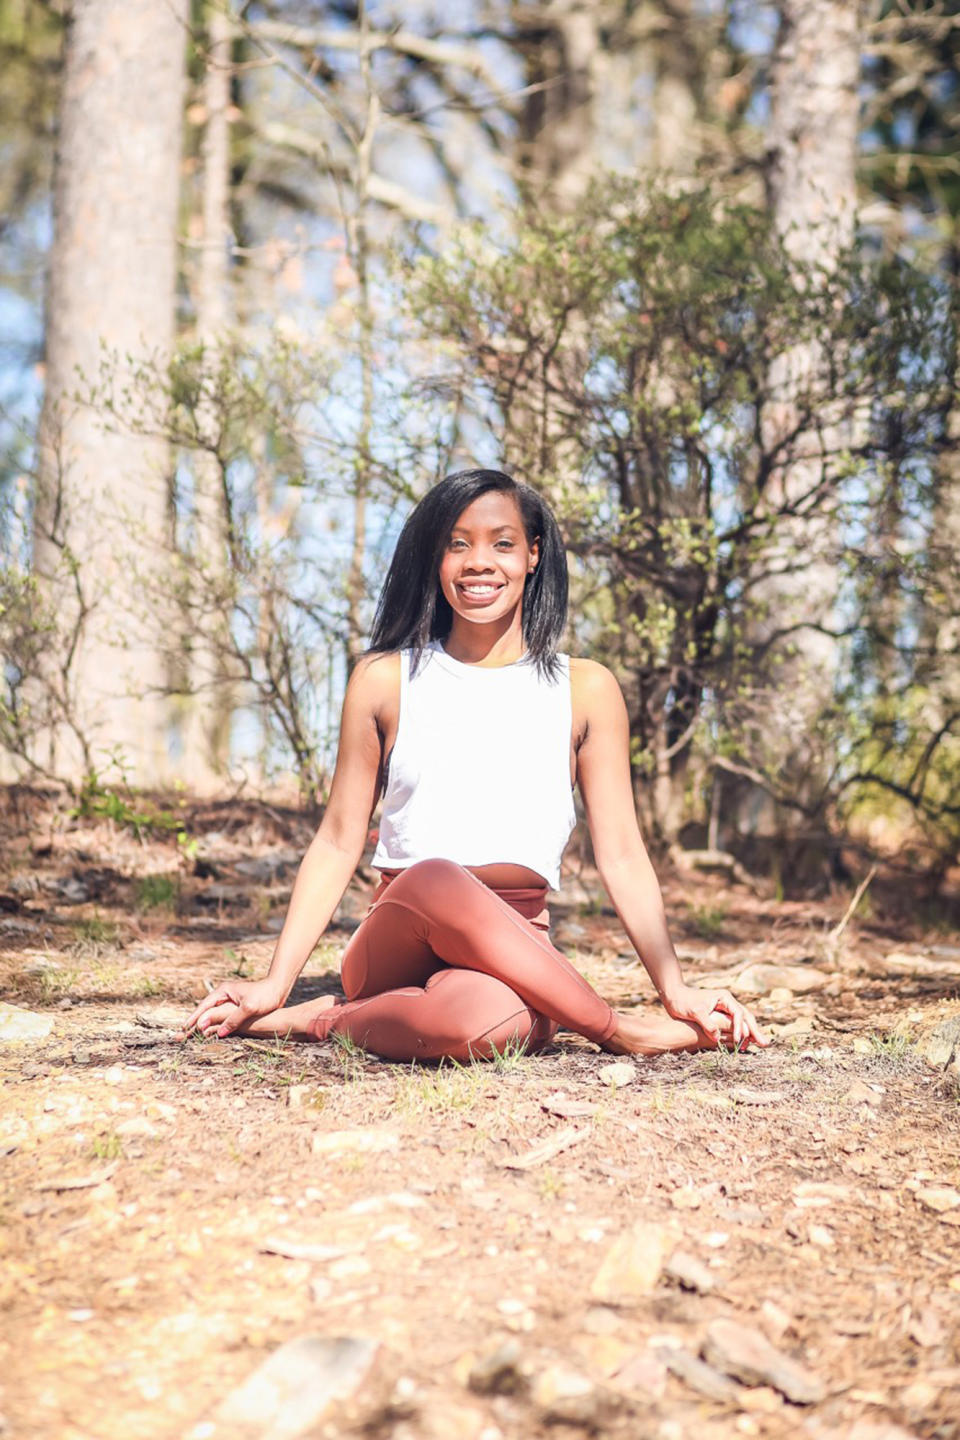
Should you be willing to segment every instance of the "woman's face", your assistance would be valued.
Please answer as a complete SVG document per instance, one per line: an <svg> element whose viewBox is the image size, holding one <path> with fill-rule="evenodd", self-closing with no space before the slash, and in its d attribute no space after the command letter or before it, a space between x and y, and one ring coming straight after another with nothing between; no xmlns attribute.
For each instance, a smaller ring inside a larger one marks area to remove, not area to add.
<svg viewBox="0 0 960 1440"><path fill-rule="evenodd" d="M472 622L487 622L501 619L522 602L525 581L535 568L539 558L539 543L528 544L518 504L512 495L492 489L484 493L464 509L455 523L440 565L439 578L442 591L455 615Z"/></svg>

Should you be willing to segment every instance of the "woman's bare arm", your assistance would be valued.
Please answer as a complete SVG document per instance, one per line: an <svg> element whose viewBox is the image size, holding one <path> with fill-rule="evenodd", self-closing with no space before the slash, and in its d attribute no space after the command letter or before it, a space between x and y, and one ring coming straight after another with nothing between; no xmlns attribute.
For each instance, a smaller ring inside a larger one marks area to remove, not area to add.
<svg viewBox="0 0 960 1440"><path fill-rule="evenodd" d="M288 910L266 978L256 981L225 981L195 1009L185 1028L228 1035L254 1016L266 1014L284 1004L300 972L326 928L362 856L370 819L378 798L381 758L379 717L389 696L389 687L397 685L395 656L374 656L361 659L349 680L342 713L338 754L329 800L319 827L299 867Z"/></svg>
<svg viewBox="0 0 960 1440"><path fill-rule="evenodd" d="M632 789L629 759L629 724L625 703L617 680L609 670L595 662L580 659L575 666L578 705L586 720L585 733L578 752L578 777L599 873L633 947L647 970L667 1011L675 1018L691 1021L710 1034L719 1037L721 1026L715 1011L730 1015L735 1045L746 1039L759 1044L767 1044L750 1012L727 991L704 990L686 985L669 932L661 891L638 826Z"/></svg>

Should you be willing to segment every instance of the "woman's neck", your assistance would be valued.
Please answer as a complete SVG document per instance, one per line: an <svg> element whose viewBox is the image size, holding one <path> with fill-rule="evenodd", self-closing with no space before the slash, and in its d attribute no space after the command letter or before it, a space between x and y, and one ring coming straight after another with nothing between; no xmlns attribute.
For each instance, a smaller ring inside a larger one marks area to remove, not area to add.
<svg viewBox="0 0 960 1440"><path fill-rule="evenodd" d="M447 654L461 663L493 668L513 664L520 660L525 650L519 617L500 628L496 624L482 625L465 624L458 626L455 618L451 631L442 644Z"/></svg>

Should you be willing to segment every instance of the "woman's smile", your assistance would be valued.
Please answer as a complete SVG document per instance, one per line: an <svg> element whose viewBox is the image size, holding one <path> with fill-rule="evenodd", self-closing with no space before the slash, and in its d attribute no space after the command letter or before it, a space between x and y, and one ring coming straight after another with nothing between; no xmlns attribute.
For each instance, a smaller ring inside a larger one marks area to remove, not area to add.
<svg viewBox="0 0 960 1440"><path fill-rule="evenodd" d="M457 587L464 599L478 603L489 601L496 597L504 587L502 583L486 582L462 582Z"/></svg>

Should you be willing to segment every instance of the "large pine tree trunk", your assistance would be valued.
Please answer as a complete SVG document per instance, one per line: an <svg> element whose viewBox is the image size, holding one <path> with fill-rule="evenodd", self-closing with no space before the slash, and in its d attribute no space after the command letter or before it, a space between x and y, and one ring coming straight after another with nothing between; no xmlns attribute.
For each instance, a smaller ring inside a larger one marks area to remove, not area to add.
<svg viewBox="0 0 960 1440"><path fill-rule="evenodd" d="M89 762L100 768L111 751L121 751L129 779L145 784L161 779L167 768L165 674L151 623L162 602L170 456L165 443L123 433L106 433L102 417L72 397L97 379L106 346L120 361L107 383L120 405L131 362L170 352L174 334L177 218L187 0L75 0L68 20L54 191L54 231L47 302L46 391L41 421L34 563L42 595L56 606L64 632L77 637L70 670L71 707L76 729L88 740L87 754L68 726L44 736L42 760L62 774L76 775Z"/></svg>
<svg viewBox="0 0 960 1440"><path fill-rule="evenodd" d="M781 779L807 803L815 798L823 769L815 722L832 693L838 662L836 641L829 635L839 586L835 555L840 536L817 487L832 485L840 453L852 438L848 425L831 416L832 404L825 380L826 358L815 341L794 344L775 358L768 377L768 396L761 424L763 451L774 458L765 495L769 513L789 512L775 520L775 545L768 562L775 574L754 592L767 609L755 637L762 642L794 625L809 627L792 631L786 644L773 646L779 660L770 712L770 742L779 752ZM860 48L858 4L851 0L781 0L779 30L773 58L767 177L772 215L789 255L802 264L819 266L827 277L852 238L854 230ZM767 827L780 828L768 814Z"/></svg>

